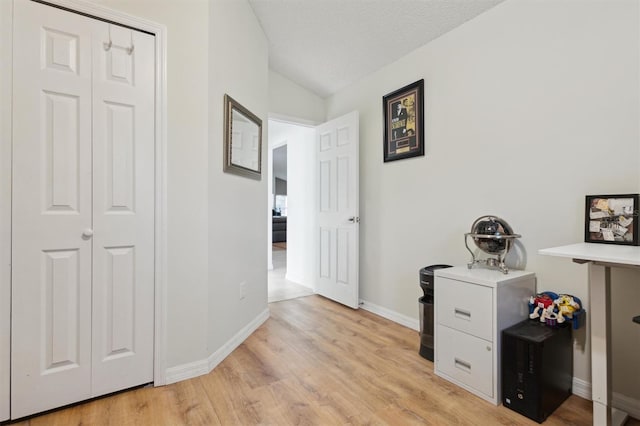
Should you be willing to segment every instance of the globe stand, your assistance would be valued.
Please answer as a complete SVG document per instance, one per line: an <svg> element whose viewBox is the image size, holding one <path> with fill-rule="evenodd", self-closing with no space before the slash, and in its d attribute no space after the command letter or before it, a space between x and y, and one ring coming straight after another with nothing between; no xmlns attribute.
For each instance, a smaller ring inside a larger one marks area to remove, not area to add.
<svg viewBox="0 0 640 426"><path fill-rule="evenodd" d="M467 264L469 270L476 264L483 264L490 268L498 269L505 274L508 274L508 268L504 261L509 250L510 249L514 239L521 237L522 236L518 234L502 235L504 234L492 235L473 233L465 233L465 246L472 256L471 262ZM474 242L481 240L491 240L504 241L504 249L496 253L490 253L493 254L497 254L497 257L490 257L483 259L478 258L468 245L468 237L471 236Z"/></svg>

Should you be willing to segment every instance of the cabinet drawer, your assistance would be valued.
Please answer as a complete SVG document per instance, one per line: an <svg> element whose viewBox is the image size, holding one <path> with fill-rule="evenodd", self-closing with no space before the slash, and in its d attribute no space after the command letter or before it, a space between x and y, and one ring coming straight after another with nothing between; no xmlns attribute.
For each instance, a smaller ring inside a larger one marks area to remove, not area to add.
<svg viewBox="0 0 640 426"><path fill-rule="evenodd" d="M493 289L489 287L463 282L441 277L436 278L434 297L436 306L437 323L465 332L489 341L493 340L493 331L492 326L494 318L493 303Z"/></svg>
<svg viewBox="0 0 640 426"><path fill-rule="evenodd" d="M442 325L437 325L435 350L436 354L435 359L436 370L480 392L493 399L493 382L494 378L493 363L493 344L487 341L458 331Z"/></svg>

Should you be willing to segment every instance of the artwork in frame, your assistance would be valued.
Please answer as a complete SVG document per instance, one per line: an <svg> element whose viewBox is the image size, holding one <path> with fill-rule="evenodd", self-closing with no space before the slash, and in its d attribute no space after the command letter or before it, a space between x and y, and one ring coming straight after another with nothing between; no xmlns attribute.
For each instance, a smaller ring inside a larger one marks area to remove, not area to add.
<svg viewBox="0 0 640 426"><path fill-rule="evenodd" d="M258 180L261 180L262 160L262 120L242 105L225 93L224 98L224 171Z"/></svg>
<svg viewBox="0 0 640 426"><path fill-rule="evenodd" d="M627 245L639 245L638 236L638 214L639 194L623 194L621 195L587 195L585 211L585 242Z"/></svg>
<svg viewBox="0 0 640 426"><path fill-rule="evenodd" d="M424 80L422 79L400 89L383 96L384 138L384 162L424 155L424 94Z"/></svg>

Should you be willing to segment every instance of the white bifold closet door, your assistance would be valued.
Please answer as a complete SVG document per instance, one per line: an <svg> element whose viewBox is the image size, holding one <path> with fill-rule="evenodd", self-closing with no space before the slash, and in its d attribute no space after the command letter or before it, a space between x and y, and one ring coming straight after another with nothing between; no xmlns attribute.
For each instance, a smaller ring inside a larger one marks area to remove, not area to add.
<svg viewBox="0 0 640 426"><path fill-rule="evenodd" d="M154 36L27 0L14 1L13 148L11 418L16 418L153 381L154 294L154 87L155 47Z"/></svg>

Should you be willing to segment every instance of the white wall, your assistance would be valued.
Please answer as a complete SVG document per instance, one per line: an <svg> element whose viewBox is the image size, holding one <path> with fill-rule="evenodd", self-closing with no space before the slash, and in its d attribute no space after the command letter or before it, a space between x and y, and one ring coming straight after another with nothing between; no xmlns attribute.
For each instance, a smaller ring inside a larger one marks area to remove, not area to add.
<svg viewBox="0 0 640 426"><path fill-rule="evenodd" d="M525 251L528 270L536 271L539 289L575 294L588 304L586 267L563 260L538 256L537 249L582 241L585 194L639 192L638 3L632 0L598 1L555 1L509 0L327 99L327 115L330 119L355 109L360 111L361 134L360 174L361 249L360 278L362 299L417 319L418 269L433 263L465 264L469 259L462 237L476 217L493 213L506 219L522 237L520 242ZM382 161L382 96L420 78L425 78L425 102L426 156L386 163ZM575 377L590 382L589 349L585 329L575 333ZM629 323L632 312L640 313L637 300L626 299L614 308L614 319ZM637 374L631 374L635 385L619 383L625 377L615 376L614 389L640 400ZM640 278L638 272L627 272L625 280L614 288L614 293ZM638 371L636 363L626 363L616 371ZM637 355L640 342L637 338L632 345Z"/></svg>
<svg viewBox="0 0 640 426"><path fill-rule="evenodd" d="M246 0L217 0L210 3L209 45L211 55L209 59L210 78L209 95L209 169L208 173L209 191L209 242L208 348L210 352L217 350L267 308L267 226L272 214L267 207L267 159L268 65L268 54L267 41L258 22ZM258 181L235 175L223 173L223 95L227 93L262 120L263 139L262 152L262 179ZM245 283L246 297L240 300L240 283Z"/></svg>
<svg viewBox="0 0 640 426"><path fill-rule="evenodd" d="M0 422L9 418L10 371L10 287L11 271L10 267L11 257L11 208L10 204L11 194L11 146L7 143L0 143ZM0 80L0 141L11 141L11 97L11 62L12 24L11 17L12 13L12 2L6 1L0 1L0 68L3 74Z"/></svg>
<svg viewBox="0 0 640 426"><path fill-rule="evenodd" d="M286 279L312 288L314 280L313 270L315 255L315 248L313 242L315 215L316 189L315 148L315 141L316 133L314 128L299 126L294 126L288 140L288 205L287 268Z"/></svg>
<svg viewBox="0 0 640 426"><path fill-rule="evenodd" d="M266 256L263 248L266 244L266 172L260 181L223 173L223 95L227 93L265 121L268 95L267 45L263 34L246 0L182 0L93 0L108 6L167 26L168 124L168 270L167 367L177 367L206 360L228 343L230 339L266 309ZM247 296L241 301L239 283L245 281Z"/></svg>
<svg viewBox="0 0 640 426"><path fill-rule="evenodd" d="M94 0L105 6L166 25L167 29L167 82L168 126L167 147L167 232L167 368L205 358L207 354L206 335L207 320L208 246L207 242L208 216L207 190L209 102L207 88L209 83L208 70L209 47L207 37L209 4L208 0L190 0L178 2L171 0Z"/></svg>
<svg viewBox="0 0 640 426"><path fill-rule="evenodd" d="M324 100L312 92L298 85L275 71L269 70L269 113L276 118L285 119L292 119L298 123L315 124L319 124L325 121L325 105Z"/></svg>
<svg viewBox="0 0 640 426"><path fill-rule="evenodd" d="M287 229L287 268L286 279L313 288L313 268L315 256L315 248L313 242L313 238L315 214L315 163L314 159L315 135L315 129L311 127L269 120L269 139L273 146L278 146L287 143L287 200L288 206Z"/></svg>

